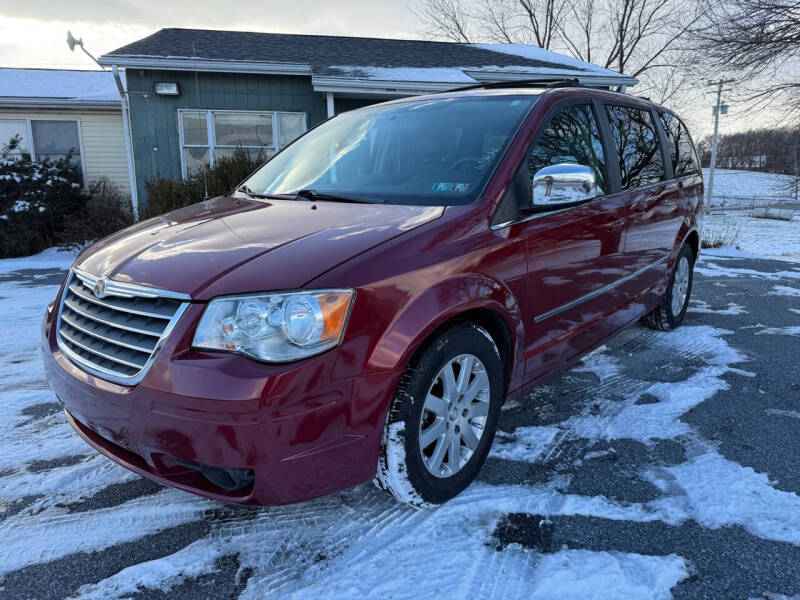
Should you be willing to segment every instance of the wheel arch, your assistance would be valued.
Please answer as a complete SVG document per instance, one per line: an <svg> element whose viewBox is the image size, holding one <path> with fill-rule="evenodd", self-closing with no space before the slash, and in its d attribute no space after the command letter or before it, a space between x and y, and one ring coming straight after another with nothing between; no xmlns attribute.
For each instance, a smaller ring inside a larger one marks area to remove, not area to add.
<svg viewBox="0 0 800 600"><path fill-rule="evenodd" d="M456 324L465 322L473 323L486 331L491 337L498 351L504 371L504 380L505 392L510 386L511 372L514 356L511 333L505 320L495 309L483 307L467 309L448 318L427 334L420 342L409 359L409 363L413 362L428 346L435 338L448 328Z"/></svg>
<svg viewBox="0 0 800 600"><path fill-rule="evenodd" d="M690 247L692 249L695 261L699 255L700 245L700 239L698 231L696 229L692 229L686 236L684 240L684 244L688 244Z"/></svg>
<svg viewBox="0 0 800 600"><path fill-rule="evenodd" d="M367 360L367 370L390 370L405 369L430 341L444 329L458 322L473 322L488 332L497 348L504 366L504 379L507 391L521 384L524 329L520 306L509 290L493 279L475 274L461 276L441 282L427 289L407 304L402 312L380 338Z"/></svg>

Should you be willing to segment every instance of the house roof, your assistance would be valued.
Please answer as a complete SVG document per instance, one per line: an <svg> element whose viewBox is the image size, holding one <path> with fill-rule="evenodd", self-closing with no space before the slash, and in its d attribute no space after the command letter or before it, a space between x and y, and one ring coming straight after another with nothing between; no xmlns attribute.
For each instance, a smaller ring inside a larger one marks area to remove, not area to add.
<svg viewBox="0 0 800 600"><path fill-rule="evenodd" d="M0 68L0 106L105 108L120 109L120 96L111 72L105 71ZM124 83L124 73L120 73L122 78Z"/></svg>
<svg viewBox="0 0 800 600"><path fill-rule="evenodd" d="M404 93L416 86L421 92L484 81L529 78L577 78L584 83L602 85L634 85L636 80L623 74L537 47L520 44L465 44L446 42L313 35L303 35L167 28L102 56L99 61L105 65L163 69L311 75L316 90L331 91L358 84L366 89L399 83Z"/></svg>

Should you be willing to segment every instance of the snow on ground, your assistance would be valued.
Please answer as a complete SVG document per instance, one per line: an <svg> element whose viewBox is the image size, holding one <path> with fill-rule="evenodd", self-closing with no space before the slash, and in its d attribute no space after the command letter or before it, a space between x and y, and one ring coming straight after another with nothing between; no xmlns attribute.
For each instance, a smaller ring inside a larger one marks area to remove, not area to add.
<svg viewBox="0 0 800 600"><path fill-rule="evenodd" d="M715 169L713 193L714 198L721 197L788 198L787 186L794 177L787 175L750 171L723 169ZM709 169L703 169L703 177L707 186L709 179Z"/></svg>
<svg viewBox="0 0 800 600"><path fill-rule="evenodd" d="M45 306L56 294L59 278L44 269L65 268L72 256L49 251L32 258L0 262L0 310L16 325L0 348L0 510L0 575L84 552L104 551L151 536L203 527L203 531L166 552L147 558L82 585L80 598L122 598L148 587L168 593L191 579L216 573L223 558L236 555L245 584L241 598L286 597L345 598L377 597L608 598L669 598L671 588L694 572L690 561L676 553L661 555L562 547L546 553L514 543L499 551L493 537L502 515L520 513L545 517L581 516L621 522L681 524L691 520L710 530L736 524L759 539L800 545L800 496L777 488L766 475L729 459L681 417L737 382L752 380L747 354L729 343L730 330L707 325L688 326L667 334L629 330L629 344L641 338L654 356L683 356L693 366L687 372L646 379L627 370L625 357L605 346L586 356L573 373L594 379L576 413L543 426L523 426L499 434L491 458L539 465L577 440L587 448L597 443L609 444L606 449L583 452L571 459L573 465L607 459L619 442L636 440L649 447L668 439L686 448L686 460L677 464L644 466L637 475L659 490L656 498L632 502L566 491L572 475L553 471L545 480L522 485L474 483L466 492L440 508L418 510L399 504L368 484L332 496L292 506L257 509L230 507L171 489L158 489L94 509L92 503L114 486L137 486L141 479L92 451L68 426L44 380L39 353L39 327ZM790 267L776 273L729 266L723 259L701 262L697 271L722 282L731 277L757 277L785 295L800 278L800 269ZM749 312L734 302L720 308L696 300L697 312L731 319ZM771 418L796 418L794 411L772 409ZM43 269L23 276L2 276L30 268Z"/></svg>
<svg viewBox="0 0 800 600"><path fill-rule="evenodd" d="M5 259L0 259L0 276L15 271L26 269L58 269L66 271L72 264L77 254L78 250L63 250L56 248L50 248L38 254L29 257Z"/></svg>
<svg viewBox="0 0 800 600"><path fill-rule="evenodd" d="M721 233L729 248L712 250L712 254L719 255L726 252L729 256L774 258L778 259L800 261L800 211L795 211L792 221L787 221L752 217L747 211L731 211L721 214L713 214L704 216L703 235L705 239L713 238L716 232Z"/></svg>

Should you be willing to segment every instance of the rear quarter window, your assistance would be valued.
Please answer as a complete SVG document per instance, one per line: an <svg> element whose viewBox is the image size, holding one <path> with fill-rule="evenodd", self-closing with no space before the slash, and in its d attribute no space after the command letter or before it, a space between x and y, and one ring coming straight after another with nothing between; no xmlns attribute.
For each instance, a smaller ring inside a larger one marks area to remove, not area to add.
<svg viewBox="0 0 800 600"><path fill-rule="evenodd" d="M699 161L697 157L696 151L686 128L680 120L672 114L660 111L659 115L666 133L669 145L669 152L673 167L674 175L678 177L699 172L700 168Z"/></svg>

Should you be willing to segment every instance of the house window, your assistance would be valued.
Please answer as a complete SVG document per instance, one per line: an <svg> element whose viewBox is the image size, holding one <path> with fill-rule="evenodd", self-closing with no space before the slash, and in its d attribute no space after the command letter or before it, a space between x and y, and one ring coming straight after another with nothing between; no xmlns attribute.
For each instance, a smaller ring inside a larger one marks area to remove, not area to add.
<svg viewBox="0 0 800 600"><path fill-rule="evenodd" d="M73 164L77 167L79 174L83 176L83 167L81 157L81 151L79 123L75 120L20 119L2 119L0 123L0 146L6 146L12 137L19 135L21 140L18 149L12 152L12 156L17 156L22 153L28 153L35 162L47 159L54 161L70 156Z"/></svg>
<svg viewBox="0 0 800 600"><path fill-rule="evenodd" d="M296 138L306 130L306 113L238 111L190 110L179 110L179 129L181 145L182 172L184 177L206 165L213 166L216 160L221 157L230 155L239 147L243 147L253 158L259 155L269 157Z"/></svg>
<svg viewBox="0 0 800 600"><path fill-rule="evenodd" d="M8 145L12 138L19 135L20 143L16 148L10 152L10 156L18 156L22 153L29 153L28 140L29 135L27 121L23 119L4 119L0 121L0 149Z"/></svg>

